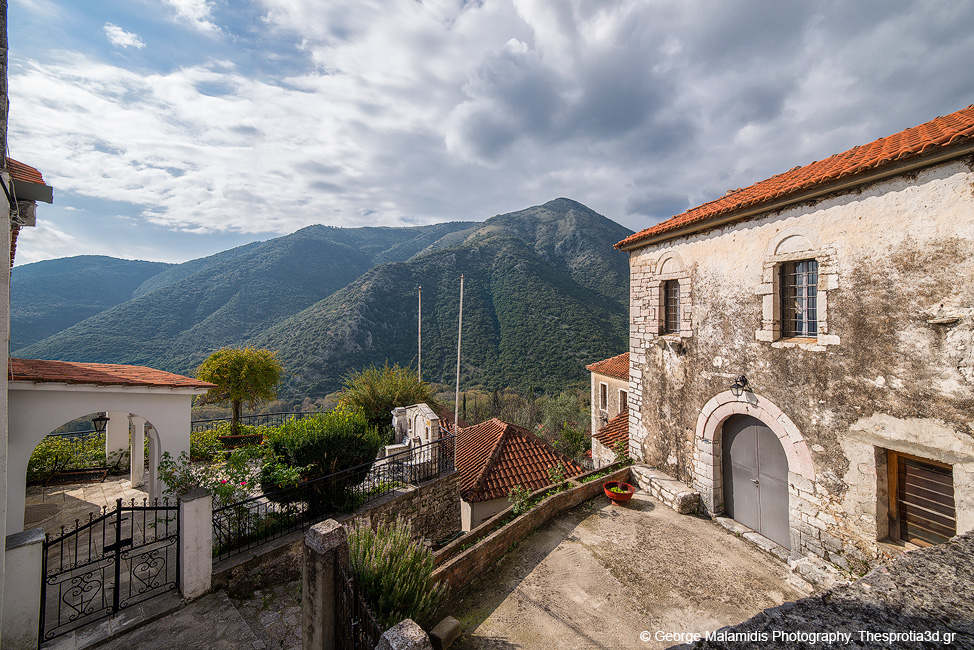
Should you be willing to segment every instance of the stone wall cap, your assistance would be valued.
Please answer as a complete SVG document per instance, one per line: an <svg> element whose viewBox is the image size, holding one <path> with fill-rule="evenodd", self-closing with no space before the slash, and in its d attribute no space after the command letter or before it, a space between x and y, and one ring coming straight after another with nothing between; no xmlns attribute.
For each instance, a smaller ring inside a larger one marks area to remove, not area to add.
<svg viewBox="0 0 974 650"><path fill-rule="evenodd" d="M333 519L329 519L316 524L310 528L305 536L305 545L312 550L319 553L327 553L339 547L347 541L347 533L343 525Z"/></svg>
<svg viewBox="0 0 974 650"><path fill-rule="evenodd" d="M419 625L410 619L405 619L385 632L376 646L376 650L433 650L429 638Z"/></svg>
<svg viewBox="0 0 974 650"><path fill-rule="evenodd" d="M179 496L179 502L186 503L205 497L211 496L211 492L207 489L202 487L198 487L192 489L185 493Z"/></svg>
<svg viewBox="0 0 974 650"><path fill-rule="evenodd" d="M8 551L21 547L36 543L43 542L45 538L45 533L43 528L38 527L10 534L6 536L5 546L5 550Z"/></svg>

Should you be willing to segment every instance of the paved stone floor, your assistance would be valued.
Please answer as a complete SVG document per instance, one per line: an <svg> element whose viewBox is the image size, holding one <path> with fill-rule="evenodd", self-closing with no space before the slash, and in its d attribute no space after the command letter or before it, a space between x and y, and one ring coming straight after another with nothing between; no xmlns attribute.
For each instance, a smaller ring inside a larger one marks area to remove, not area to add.
<svg viewBox="0 0 974 650"><path fill-rule="evenodd" d="M790 571L788 565L707 519L678 514L639 491L626 506L610 505L606 499L595 498L547 522L473 582L469 589L455 597L447 612L459 620L464 632L454 647L458 650L534 648L577 650L596 648L667 648L680 642L675 634L716 629L741 622L759 612L810 593L810 586Z"/></svg>
<svg viewBox="0 0 974 650"><path fill-rule="evenodd" d="M47 533L54 534L60 531L61 525L68 529L73 528L76 520L85 521L90 513L101 513L106 506L113 507L119 497L127 502L134 498L138 504L149 497L145 488L133 488L128 477L109 476L104 482L50 486L28 486L26 491L25 514L25 529L43 527Z"/></svg>

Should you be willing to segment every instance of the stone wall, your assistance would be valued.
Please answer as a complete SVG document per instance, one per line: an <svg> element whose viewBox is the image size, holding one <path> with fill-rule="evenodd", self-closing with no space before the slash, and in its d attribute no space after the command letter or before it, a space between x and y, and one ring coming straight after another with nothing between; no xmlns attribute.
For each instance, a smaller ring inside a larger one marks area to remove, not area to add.
<svg viewBox="0 0 974 650"><path fill-rule="evenodd" d="M353 513L333 518L346 526L362 521L372 524L392 521L400 515L411 524L415 539L436 541L447 538L460 530L459 476L455 471L417 486L409 486L363 507ZM219 562L213 566L213 589L225 589L232 595L249 593L256 589L284 583L300 577L305 531L298 531L255 549Z"/></svg>
<svg viewBox="0 0 974 650"><path fill-rule="evenodd" d="M968 533L941 545L904 554L883 567L876 568L853 584L833 588L821 594L769 609L741 624L720 630L722 636L678 647L713 650L755 650L773 647L787 650L812 647L839 647L847 644L844 639L836 638L830 644L824 638L814 643L811 634L848 634L850 647L877 649L897 648L970 647L974 644L974 618L971 613L974 600L974 534Z"/></svg>
<svg viewBox="0 0 974 650"><path fill-rule="evenodd" d="M629 481L630 467L623 467L601 478L580 485L576 480L585 478L585 474L565 482L570 488L549 497L535 507L506 524L504 522L511 509L505 510L464 536L441 549L436 555L435 580L445 582L453 593L459 592L476 577L498 560L515 544L519 542L539 526L554 516L602 493L604 484L608 481ZM550 486L532 493L532 497L540 495L549 490Z"/></svg>
<svg viewBox="0 0 974 650"><path fill-rule="evenodd" d="M621 412L621 404L620 391L626 391L628 400L629 383L627 379L622 379L592 372L591 377L591 433L596 433L612 419ZM607 384L607 409L600 409L600 384Z"/></svg>
<svg viewBox="0 0 974 650"><path fill-rule="evenodd" d="M974 232L973 161L965 158L710 230L634 250L631 254L630 447L632 456L677 477L700 492L704 507L714 515L723 511L723 483L720 448L721 423L733 414L752 414L774 430L788 456L791 550L816 554L857 571L885 553L880 540L887 535L888 505L885 459L890 450L952 465L958 533L974 528L974 283ZM774 275L780 262L804 258L819 259L819 336L813 339L781 340ZM689 327L676 334L659 334L659 288L662 278L679 276ZM728 389L738 375L746 375L754 391L734 399Z"/></svg>

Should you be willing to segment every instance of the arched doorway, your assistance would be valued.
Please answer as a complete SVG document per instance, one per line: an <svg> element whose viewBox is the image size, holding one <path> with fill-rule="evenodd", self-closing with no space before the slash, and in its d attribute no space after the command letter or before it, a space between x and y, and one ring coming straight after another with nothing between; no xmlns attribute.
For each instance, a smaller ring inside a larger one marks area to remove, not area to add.
<svg viewBox="0 0 974 650"><path fill-rule="evenodd" d="M790 550L789 513L788 460L784 449L772 429L756 418L746 415L734 415L724 421L722 429L722 463L724 482L724 508L725 514Z"/></svg>

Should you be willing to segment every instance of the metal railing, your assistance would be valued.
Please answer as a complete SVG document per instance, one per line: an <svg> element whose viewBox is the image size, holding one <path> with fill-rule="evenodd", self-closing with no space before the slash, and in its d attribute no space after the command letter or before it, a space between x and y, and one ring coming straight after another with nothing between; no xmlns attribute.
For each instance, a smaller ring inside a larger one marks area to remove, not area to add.
<svg viewBox="0 0 974 650"><path fill-rule="evenodd" d="M320 412L278 412L266 414L246 415L240 417L240 424L250 426L279 426L290 420L297 420L320 414ZM197 420L191 421L191 431L196 432L203 431L213 427L215 424L232 421L232 417L222 417Z"/></svg>
<svg viewBox="0 0 974 650"><path fill-rule="evenodd" d="M215 560L222 560L294 532L304 530L314 523L343 512L349 512L403 488L437 477L454 469L454 440L451 436L329 475L216 508L213 512L213 552Z"/></svg>

